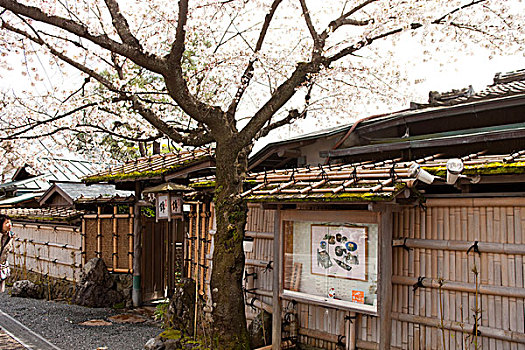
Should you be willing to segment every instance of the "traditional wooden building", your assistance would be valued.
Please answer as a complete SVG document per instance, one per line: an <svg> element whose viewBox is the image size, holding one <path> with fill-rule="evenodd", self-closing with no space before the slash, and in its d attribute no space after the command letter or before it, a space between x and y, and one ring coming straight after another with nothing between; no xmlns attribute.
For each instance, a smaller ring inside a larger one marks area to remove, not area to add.
<svg viewBox="0 0 525 350"><path fill-rule="evenodd" d="M171 294L176 282L182 275L184 260L183 244L190 215L183 215L181 196L190 189L184 186L192 176L198 176L214 174L214 150L208 148L161 154L140 158L84 178L84 182L90 186L103 183L112 184L119 190L133 191L136 199L129 214L133 219L133 224L129 229L130 245L129 258L133 260L127 270L134 275L133 289L135 306L153 300L166 298ZM209 203L206 210L202 208L203 203L193 201L187 206L198 206L199 225L201 216L209 215ZM161 213L155 205L163 203Z"/></svg>
<svg viewBox="0 0 525 350"><path fill-rule="evenodd" d="M476 94L469 88L444 94L432 93L428 104L414 104L406 111L365 118L351 126L333 129L269 145L256 154L250 163L252 169L260 172L249 175L244 196L250 204L247 232L245 286L248 318L252 320L259 309L273 313L273 350L290 340L322 349L421 349L508 348L525 349L524 324L524 200L525 73L521 71L497 76L493 85ZM206 297L212 261L214 226L192 231L187 245L192 268L187 273L197 280L202 294ZM213 186L213 177L194 180L193 187L203 190Z"/></svg>

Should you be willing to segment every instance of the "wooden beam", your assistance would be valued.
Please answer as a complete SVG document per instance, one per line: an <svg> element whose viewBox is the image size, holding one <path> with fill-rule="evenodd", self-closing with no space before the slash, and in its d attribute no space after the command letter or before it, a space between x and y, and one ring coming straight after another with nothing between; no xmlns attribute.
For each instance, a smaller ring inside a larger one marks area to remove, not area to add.
<svg viewBox="0 0 525 350"><path fill-rule="evenodd" d="M380 246L379 249L379 273L378 278L380 285L380 290L378 310L380 323L380 335L379 350L387 350L391 348L392 308L392 242L393 220L391 207L387 206L380 214L379 229Z"/></svg>

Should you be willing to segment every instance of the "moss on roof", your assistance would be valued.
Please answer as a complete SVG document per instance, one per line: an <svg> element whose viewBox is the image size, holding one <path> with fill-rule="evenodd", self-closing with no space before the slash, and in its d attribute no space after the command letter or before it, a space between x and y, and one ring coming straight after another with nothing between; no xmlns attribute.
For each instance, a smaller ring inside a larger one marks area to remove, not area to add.
<svg viewBox="0 0 525 350"><path fill-rule="evenodd" d="M482 164L470 165L465 166L462 175L494 175L517 174L525 174L525 162L514 162L512 163L494 162ZM423 167L423 169L429 172L434 175L443 177L446 176L446 167Z"/></svg>
<svg viewBox="0 0 525 350"><path fill-rule="evenodd" d="M333 194L335 193L319 193L299 195L278 194L276 195L253 195L246 197L246 200L250 202L364 202L391 201L400 190L406 187L406 184L402 183L397 183L395 192L380 193L370 192L357 193L355 192L348 192Z"/></svg>
<svg viewBox="0 0 525 350"><path fill-rule="evenodd" d="M87 177L82 180L87 183L91 183L108 182L122 180L135 180L143 178L151 178L164 175L176 170L180 169L199 162L206 159L210 158L210 155L204 155L193 159L189 159L177 164L164 168L156 170L134 171L126 173L127 172L122 172L114 174L107 174L95 175Z"/></svg>

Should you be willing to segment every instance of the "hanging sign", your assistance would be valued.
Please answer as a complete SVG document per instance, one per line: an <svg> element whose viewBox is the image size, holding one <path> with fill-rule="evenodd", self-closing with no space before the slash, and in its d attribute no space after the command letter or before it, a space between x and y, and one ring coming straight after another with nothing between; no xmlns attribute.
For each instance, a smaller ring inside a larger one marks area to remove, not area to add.
<svg viewBox="0 0 525 350"><path fill-rule="evenodd" d="M166 219L170 222L171 218L178 217L182 214L183 201L181 196L175 196L168 193L159 193L157 196L156 206L157 216L156 214L157 220L162 220Z"/></svg>

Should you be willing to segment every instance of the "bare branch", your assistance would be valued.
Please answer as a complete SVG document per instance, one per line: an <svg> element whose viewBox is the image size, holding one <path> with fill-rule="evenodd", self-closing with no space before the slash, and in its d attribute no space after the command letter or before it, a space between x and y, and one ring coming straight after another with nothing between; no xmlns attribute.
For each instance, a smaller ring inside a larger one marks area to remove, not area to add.
<svg viewBox="0 0 525 350"><path fill-rule="evenodd" d="M367 0L362 3L356 6L340 16L340 17L330 23L328 28L321 34L321 40L326 40L329 35L340 27L346 24L359 25L362 24L357 24L351 23L350 16L359 11L365 7L379 0ZM371 23L369 22L373 20L368 20L366 24Z"/></svg>
<svg viewBox="0 0 525 350"><path fill-rule="evenodd" d="M87 123L83 123L81 124L77 124L76 127L81 128L90 128L95 130L98 132L113 136L119 138L130 141L139 142L149 142L154 141L163 137L164 135L161 133L157 133L156 135L144 138L130 136L115 132L101 126Z"/></svg>
<svg viewBox="0 0 525 350"><path fill-rule="evenodd" d="M253 76L254 65L256 61L256 58L250 60L242 76L240 85L232 102L229 106L227 113L230 118L233 118L239 103L246 90L250 83ZM254 50L254 54L257 54L261 49L268 30L272 19L278 7L282 0L274 0L270 9L270 10L265 17L265 20L259 34L259 37Z"/></svg>
<svg viewBox="0 0 525 350"><path fill-rule="evenodd" d="M301 5L303 15L309 31L314 41L314 49L319 49L320 42L319 41L319 36L315 29L311 19L309 11L306 4L305 0L299 0L299 1Z"/></svg>
<svg viewBox="0 0 525 350"><path fill-rule="evenodd" d="M467 8L478 4L484 2L488 1L486 0L474 0L472 2L456 8L445 14L439 18L431 22L433 24L443 24L445 19L446 18L457 12Z"/></svg>
<svg viewBox="0 0 525 350"><path fill-rule="evenodd" d="M9 135L9 137L3 139L17 138L21 135L25 134L30 131L35 129L40 126L54 122L69 116L80 111L97 105L97 103L89 103L84 105L83 105L65 113L43 120L36 121L33 123L29 123L28 125L17 127L17 129L24 128L21 130L19 130Z"/></svg>

